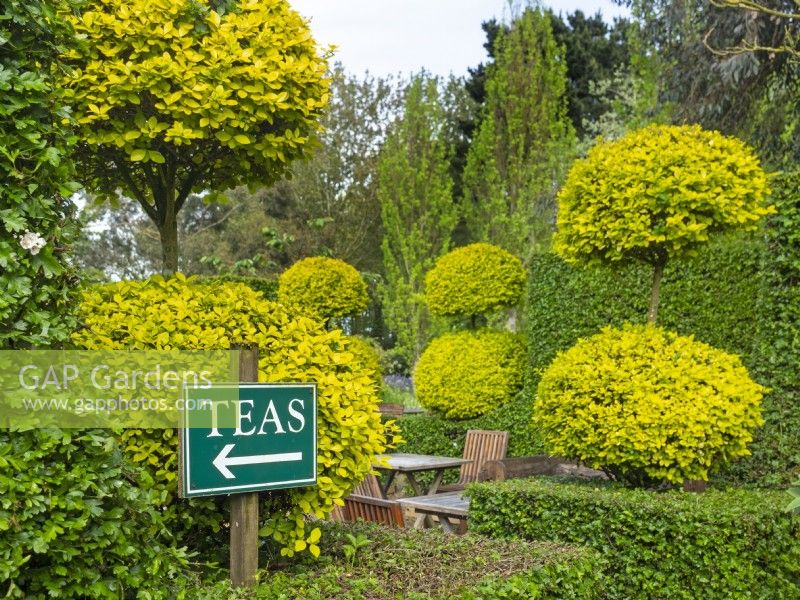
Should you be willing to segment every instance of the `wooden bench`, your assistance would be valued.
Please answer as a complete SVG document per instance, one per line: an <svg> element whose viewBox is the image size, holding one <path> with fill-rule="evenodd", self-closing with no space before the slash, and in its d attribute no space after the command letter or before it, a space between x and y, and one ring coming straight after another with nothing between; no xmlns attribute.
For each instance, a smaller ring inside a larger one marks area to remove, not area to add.
<svg viewBox="0 0 800 600"><path fill-rule="evenodd" d="M533 456L508 458L486 462L478 476L478 481L502 481L508 479L547 475L566 475L589 479L607 479L606 475L601 471L581 466L575 461L547 455L537 455Z"/></svg>
<svg viewBox="0 0 800 600"><path fill-rule="evenodd" d="M468 515L469 499L464 496L462 491L451 492L400 499L398 501L403 508L413 509L417 514L435 516L443 530L449 533L464 533L466 529L466 522ZM421 528L421 523L418 519L415 528ZM451 520L456 521L454 524Z"/></svg>

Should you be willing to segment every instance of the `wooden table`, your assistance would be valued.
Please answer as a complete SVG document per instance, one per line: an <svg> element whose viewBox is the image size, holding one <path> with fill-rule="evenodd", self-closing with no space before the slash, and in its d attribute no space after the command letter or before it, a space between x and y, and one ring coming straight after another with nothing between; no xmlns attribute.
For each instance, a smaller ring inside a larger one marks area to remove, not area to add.
<svg viewBox="0 0 800 600"><path fill-rule="evenodd" d="M402 473L410 484L416 497L435 495L442 481L444 469L458 467L473 461L467 459L441 456L397 453L378 456L384 464L375 468L389 472L388 477L380 489L386 498L386 492L398 473ZM427 490L423 490L416 479L415 473L431 471L435 473L433 481ZM414 527L418 529L423 521L430 525L433 523L427 514L421 514L415 521Z"/></svg>
<svg viewBox="0 0 800 600"><path fill-rule="evenodd" d="M417 514L436 516L442 529L449 533L457 533L457 528L449 519L453 519L460 522L466 521L469 507L469 500L462 491L452 492L408 498L403 498L398 500L402 507L414 509ZM416 521L414 527L418 529Z"/></svg>

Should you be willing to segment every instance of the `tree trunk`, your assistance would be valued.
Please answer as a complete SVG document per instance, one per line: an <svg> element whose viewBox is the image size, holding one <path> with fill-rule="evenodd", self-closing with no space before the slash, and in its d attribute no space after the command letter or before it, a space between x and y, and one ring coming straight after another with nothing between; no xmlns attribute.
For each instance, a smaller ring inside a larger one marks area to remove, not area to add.
<svg viewBox="0 0 800 600"><path fill-rule="evenodd" d="M178 269L178 245L177 216L173 210L167 210L164 216L163 222L159 225L159 231L162 250L162 273L165 277L174 274Z"/></svg>
<svg viewBox="0 0 800 600"><path fill-rule="evenodd" d="M660 288L666 260L658 260L654 266L654 270L650 305L648 313L648 323L655 325L656 324L658 308L660 299Z"/></svg>

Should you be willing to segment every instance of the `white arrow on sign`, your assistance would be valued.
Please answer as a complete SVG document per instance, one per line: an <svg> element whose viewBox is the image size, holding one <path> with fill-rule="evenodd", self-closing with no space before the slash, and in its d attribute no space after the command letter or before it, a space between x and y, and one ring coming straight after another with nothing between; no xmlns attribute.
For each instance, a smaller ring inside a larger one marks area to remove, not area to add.
<svg viewBox="0 0 800 600"><path fill-rule="evenodd" d="M302 452L279 453L273 454L256 455L237 457L229 457L230 452L234 449L235 444L229 444L224 446L212 463L226 479L234 479L235 475L230 471L229 466L260 464L283 462L302 461Z"/></svg>

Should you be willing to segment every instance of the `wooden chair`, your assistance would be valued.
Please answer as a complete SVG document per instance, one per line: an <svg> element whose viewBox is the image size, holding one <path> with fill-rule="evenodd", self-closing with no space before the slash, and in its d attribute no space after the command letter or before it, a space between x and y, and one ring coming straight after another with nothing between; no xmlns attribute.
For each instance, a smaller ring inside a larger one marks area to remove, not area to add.
<svg viewBox="0 0 800 600"><path fill-rule="evenodd" d="M345 499L344 514L344 521L353 522L360 520L377 523L391 527L404 528L404 520L402 508L397 501L374 498L352 494Z"/></svg>
<svg viewBox="0 0 800 600"><path fill-rule="evenodd" d="M459 478L456 483L439 486L437 492L447 492L463 490L467 484L478 481L478 476L486 462L504 459L507 451L509 436L507 431L468 430L466 437L463 458L473 461L461 466Z"/></svg>
<svg viewBox="0 0 800 600"><path fill-rule="evenodd" d="M379 523L388 526L403 528L404 524L403 512L398 502L384 498L376 475L370 474L354 488L353 493L344 499L345 507L337 507L331 515L332 519L338 521L353 522L361 520Z"/></svg>

